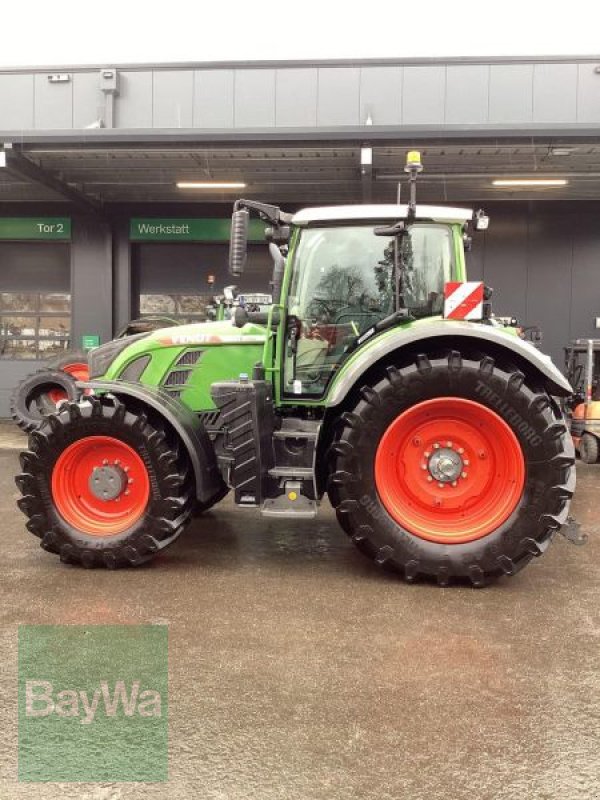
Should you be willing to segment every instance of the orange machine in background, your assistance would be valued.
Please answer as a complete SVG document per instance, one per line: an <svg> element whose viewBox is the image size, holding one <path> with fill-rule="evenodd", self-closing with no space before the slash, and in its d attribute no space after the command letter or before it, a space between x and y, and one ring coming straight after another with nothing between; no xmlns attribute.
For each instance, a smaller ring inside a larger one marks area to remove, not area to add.
<svg viewBox="0 0 600 800"><path fill-rule="evenodd" d="M576 339L565 350L566 373L573 387L574 393L566 408L575 447L582 461L589 464L598 463L600 456L600 340L586 339Z"/></svg>

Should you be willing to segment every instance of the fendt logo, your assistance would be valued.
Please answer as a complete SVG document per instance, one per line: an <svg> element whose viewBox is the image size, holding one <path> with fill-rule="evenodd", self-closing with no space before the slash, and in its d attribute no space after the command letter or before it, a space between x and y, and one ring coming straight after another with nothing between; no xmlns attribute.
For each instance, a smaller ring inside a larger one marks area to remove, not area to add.
<svg viewBox="0 0 600 800"><path fill-rule="evenodd" d="M63 689L58 692L50 681L40 680L28 680L25 684L25 713L27 717L47 717L53 714L63 718L78 717L81 724L91 724L99 711L107 717L116 717L120 710L126 717L132 717L137 714L142 717L162 716L161 697L160 692L153 690L140 691L140 681L133 682L128 690L124 681L116 681L111 689L108 681L101 681L99 688L91 692L74 689Z"/></svg>

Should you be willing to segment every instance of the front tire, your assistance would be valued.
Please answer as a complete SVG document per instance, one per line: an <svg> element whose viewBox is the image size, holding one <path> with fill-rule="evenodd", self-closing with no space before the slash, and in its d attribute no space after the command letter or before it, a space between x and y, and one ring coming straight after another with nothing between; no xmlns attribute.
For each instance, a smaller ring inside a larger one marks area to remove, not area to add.
<svg viewBox="0 0 600 800"><path fill-rule="evenodd" d="M550 396L520 371L486 356L466 355L454 351L442 356L418 355L413 362L388 368L382 379L362 389L353 409L341 415L341 423L330 452L329 496L342 526L362 552L379 564L399 571L408 581L424 575L445 586L453 578L467 578L476 586L483 586L503 574L512 575L545 550L554 532L565 522L575 485L573 445L561 414Z"/></svg>
<svg viewBox="0 0 600 800"><path fill-rule="evenodd" d="M63 562L80 563L86 567L102 566L110 568L143 564L178 538L191 514L193 499L189 465L176 444L168 441L169 432L161 428L160 423L150 424L144 413L133 413L117 398L110 400L91 396L81 404L72 403L59 413L50 415L40 429L30 433L29 449L20 456L23 473L15 478L22 495L17 504L28 518L27 529L41 540L41 546L47 551L58 554Z"/></svg>

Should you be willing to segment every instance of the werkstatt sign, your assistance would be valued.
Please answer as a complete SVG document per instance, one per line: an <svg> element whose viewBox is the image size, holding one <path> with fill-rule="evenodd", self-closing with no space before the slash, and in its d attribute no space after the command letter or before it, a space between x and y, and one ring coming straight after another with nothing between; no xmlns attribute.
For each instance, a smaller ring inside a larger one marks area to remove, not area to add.
<svg viewBox="0 0 600 800"><path fill-rule="evenodd" d="M149 218L145 219L133 218L130 222L130 241L170 241L225 242L230 240L230 219L198 218ZM249 240L259 242L264 241L264 235L265 223L256 219L250 221L249 232Z"/></svg>
<svg viewBox="0 0 600 800"><path fill-rule="evenodd" d="M5 218L0 217L0 240L56 240L69 241L71 237L71 218L47 217Z"/></svg>

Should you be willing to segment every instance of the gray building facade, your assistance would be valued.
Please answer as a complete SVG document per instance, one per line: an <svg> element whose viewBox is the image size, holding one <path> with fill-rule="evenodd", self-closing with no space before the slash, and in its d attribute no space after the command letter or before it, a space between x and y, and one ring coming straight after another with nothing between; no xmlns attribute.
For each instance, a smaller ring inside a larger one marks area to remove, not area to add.
<svg viewBox="0 0 600 800"><path fill-rule="evenodd" d="M130 317L155 311L200 320L209 297L230 281L226 269L227 220L236 195L260 199L294 209L307 205L395 201L407 148L421 149L425 166L419 194L421 201L487 208L491 217L490 230L476 237L469 259L470 278L482 278L494 288L494 310L543 328L545 349L561 363L563 346L573 337L594 336L600 311L600 57L551 59L441 60L298 63L69 66L0 70L0 415L7 415L11 390L17 382L63 348L107 341ZM242 288L267 290L270 268L266 249L254 247ZM240 182L245 188L190 191L176 185L185 181ZM555 186L498 187L498 179L557 179ZM164 233L170 220L183 233Z"/></svg>

